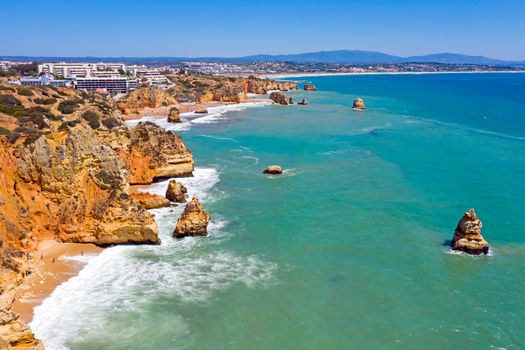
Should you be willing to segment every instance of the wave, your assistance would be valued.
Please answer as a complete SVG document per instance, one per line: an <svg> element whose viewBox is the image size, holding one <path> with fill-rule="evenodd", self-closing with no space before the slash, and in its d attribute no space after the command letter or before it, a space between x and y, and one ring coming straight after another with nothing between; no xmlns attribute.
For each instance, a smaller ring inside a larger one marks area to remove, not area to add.
<svg viewBox="0 0 525 350"><path fill-rule="evenodd" d="M510 135L486 130L472 128L452 123L449 123L438 121L431 119L422 118L403 115L401 117L415 121L432 124L444 127L467 132L485 135L505 139L510 140L525 141L525 137L517 136Z"/></svg>
<svg viewBox="0 0 525 350"><path fill-rule="evenodd" d="M212 249L205 249L211 244L217 244L227 237L228 220L215 213L208 227L210 237L189 237L178 241L171 237L177 218L183 210L184 204L173 208L163 208L152 210L159 227L159 235L162 241L161 246L119 246L108 248L96 257L85 255L73 259L86 259L87 264L78 275L57 287L50 296L34 309L34 317L30 325L37 337L43 340L47 349L56 350L68 349L68 342L82 340L97 334L105 328L111 315L118 313L141 312L150 304L161 298L171 298L177 303L203 303L216 292L238 284L251 288L258 286L265 287L274 283L274 275L277 265L252 255L242 256L223 250L218 246ZM189 196L195 196L208 205L216 200L214 187L220 180L218 171L213 168L195 168L194 177L176 179L187 187ZM153 184L142 190L163 195L170 179ZM182 317L175 314L176 322L185 322Z"/></svg>
<svg viewBox="0 0 525 350"><path fill-rule="evenodd" d="M126 121L126 124L131 127L135 126L140 122L152 122L161 127L167 130L174 131L185 131L190 129L192 125L207 124L212 124L223 120L226 113L234 111L241 111L250 108L262 107L270 104L270 102L264 101L258 101L256 102L249 102L211 107L207 108L208 112L207 114L199 114L192 112L180 113L182 123L171 123L167 121L167 116L146 116L139 119L131 120Z"/></svg>

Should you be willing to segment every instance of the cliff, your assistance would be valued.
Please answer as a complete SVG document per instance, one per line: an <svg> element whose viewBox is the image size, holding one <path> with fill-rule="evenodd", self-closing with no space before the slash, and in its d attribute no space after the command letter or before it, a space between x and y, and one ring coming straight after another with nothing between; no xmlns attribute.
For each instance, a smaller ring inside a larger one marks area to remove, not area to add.
<svg viewBox="0 0 525 350"><path fill-rule="evenodd" d="M174 96L162 89L154 87L141 87L131 92L124 98L118 101L116 104L117 109L125 115L138 115L143 108L153 108L166 107L178 103Z"/></svg>
<svg viewBox="0 0 525 350"><path fill-rule="evenodd" d="M42 239L53 239L60 242L93 243L102 246L117 244L159 244L158 229L154 217L128 194L130 183L148 183L157 177L191 175L193 168L193 157L178 135L165 131L150 123L142 124L133 129L127 127L112 101L101 96L64 89L45 87L13 87L0 85L0 151L3 156L0 160L0 256L2 260L0 286L0 345L6 342L13 348L37 348L41 346L24 323L9 310L14 298L14 289L29 271L28 264L29 254Z"/></svg>
<svg viewBox="0 0 525 350"><path fill-rule="evenodd" d="M296 90L298 89L298 84L294 82L288 81L281 81L266 79L261 79L251 76L246 80L244 82L245 86L248 93L261 94L266 94L270 91L277 90L283 91Z"/></svg>

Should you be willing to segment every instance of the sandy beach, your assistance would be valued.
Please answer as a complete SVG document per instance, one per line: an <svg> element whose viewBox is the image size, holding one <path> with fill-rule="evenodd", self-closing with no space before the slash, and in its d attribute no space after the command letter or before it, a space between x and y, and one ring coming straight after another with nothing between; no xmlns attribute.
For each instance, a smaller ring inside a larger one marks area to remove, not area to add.
<svg viewBox="0 0 525 350"><path fill-rule="evenodd" d="M69 243L61 243L51 240L45 240L40 243L37 251L32 253L33 258L31 262L31 267L33 272L17 290L16 300L12 307L13 311L19 313L22 319L27 322L31 322L34 307L40 305L44 299L50 295L57 286L75 276L86 265L88 256L97 255L104 249L91 244ZM69 259L72 257L84 257L80 259Z"/></svg>

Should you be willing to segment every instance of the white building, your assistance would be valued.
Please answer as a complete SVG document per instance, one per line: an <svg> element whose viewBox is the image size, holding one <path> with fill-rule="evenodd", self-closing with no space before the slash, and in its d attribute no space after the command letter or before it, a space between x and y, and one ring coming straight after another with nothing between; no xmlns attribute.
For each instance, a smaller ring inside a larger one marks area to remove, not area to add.
<svg viewBox="0 0 525 350"><path fill-rule="evenodd" d="M38 65L38 73L51 74L55 76L61 76L67 78L103 77L118 77L122 71L126 72L126 65L118 63L69 63L61 62L59 63L46 63Z"/></svg>

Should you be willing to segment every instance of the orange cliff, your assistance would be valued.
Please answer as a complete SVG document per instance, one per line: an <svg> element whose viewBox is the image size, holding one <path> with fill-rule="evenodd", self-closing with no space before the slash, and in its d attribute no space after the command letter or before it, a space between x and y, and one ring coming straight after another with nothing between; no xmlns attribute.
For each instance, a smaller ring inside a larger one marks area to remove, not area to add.
<svg viewBox="0 0 525 350"><path fill-rule="evenodd" d="M10 310L15 297L15 289L31 271L30 255L42 240L51 239L60 242L92 243L101 246L117 244L160 244L157 225L152 215L129 195L130 183L151 183L156 177L191 176L193 169L193 158L180 137L150 123L140 124L134 129L128 128L111 100L96 95L49 87L15 88L0 85L0 151L3 156L0 163L0 348L7 348L7 344L15 349L43 349L42 345L18 316Z"/></svg>

